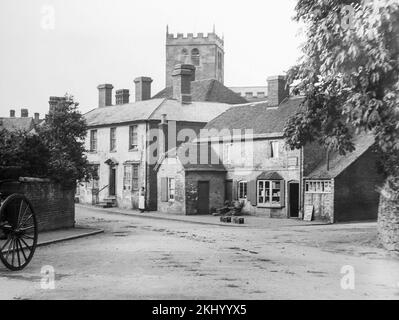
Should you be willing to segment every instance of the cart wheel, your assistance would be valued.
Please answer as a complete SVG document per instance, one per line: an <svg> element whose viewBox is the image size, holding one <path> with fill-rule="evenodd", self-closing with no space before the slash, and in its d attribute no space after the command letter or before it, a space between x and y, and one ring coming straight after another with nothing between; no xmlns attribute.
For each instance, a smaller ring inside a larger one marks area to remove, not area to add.
<svg viewBox="0 0 399 320"><path fill-rule="evenodd" d="M7 268L13 271L18 271L23 269L28 265L32 258L36 248L38 235L37 228L37 220L31 203L24 195L18 194L13 194L5 200L0 209L0 230L3 234L4 241L0 241L0 259Z"/></svg>

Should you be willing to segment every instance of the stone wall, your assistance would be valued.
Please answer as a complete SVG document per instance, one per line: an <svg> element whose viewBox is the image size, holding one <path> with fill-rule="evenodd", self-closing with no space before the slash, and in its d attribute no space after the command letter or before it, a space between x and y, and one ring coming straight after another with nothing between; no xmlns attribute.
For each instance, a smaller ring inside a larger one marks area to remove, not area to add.
<svg viewBox="0 0 399 320"><path fill-rule="evenodd" d="M74 189L65 189L60 185L41 179L24 179L24 182L20 184L14 183L4 184L1 190L10 193L22 193L30 200L34 208L38 222L39 231L46 231L74 227L75 223L75 205L74 201L75 191Z"/></svg>
<svg viewBox="0 0 399 320"><path fill-rule="evenodd" d="M386 184L381 193L380 199L380 203L378 215L378 238L380 243L388 250L395 251L399 251L399 193L394 191Z"/></svg>
<svg viewBox="0 0 399 320"><path fill-rule="evenodd" d="M186 172L185 195L186 193L186 215L194 215L198 214L198 185L199 181L209 181L209 212L210 214L213 207L215 209L220 208L224 205L225 191L225 180L226 172L204 172L198 171L196 172Z"/></svg>

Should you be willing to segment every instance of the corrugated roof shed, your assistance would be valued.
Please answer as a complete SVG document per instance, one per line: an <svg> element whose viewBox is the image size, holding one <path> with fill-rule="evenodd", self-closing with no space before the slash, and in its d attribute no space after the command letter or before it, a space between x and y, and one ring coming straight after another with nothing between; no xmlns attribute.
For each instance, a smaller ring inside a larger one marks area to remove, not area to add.
<svg viewBox="0 0 399 320"><path fill-rule="evenodd" d="M253 134L277 133L282 132L288 119L295 114L304 99L303 97L291 97L284 100L278 107L274 108L269 107L267 102L234 106L208 123L205 129L215 129L219 130L226 129L239 129L243 130L248 129L253 129Z"/></svg>
<svg viewBox="0 0 399 320"><path fill-rule="evenodd" d="M353 163L371 147L372 147L375 141L373 134L360 134L354 138L353 142L355 146L355 150L352 152L345 155L341 155L337 152L330 154L329 161L329 170L327 170L327 165L325 158L306 178L313 179L329 179L337 177L341 173Z"/></svg>
<svg viewBox="0 0 399 320"><path fill-rule="evenodd" d="M11 132L20 131L31 131L34 127L34 121L32 117L25 117L21 118L0 118L0 130L4 129Z"/></svg>
<svg viewBox="0 0 399 320"><path fill-rule="evenodd" d="M214 79L207 79L205 80L200 80L191 82L191 93L193 101L200 101L217 102L229 104L242 104L248 101L235 92L226 87L221 83ZM158 93L152 98L156 99L160 98L173 99L173 88L171 87L167 87Z"/></svg>

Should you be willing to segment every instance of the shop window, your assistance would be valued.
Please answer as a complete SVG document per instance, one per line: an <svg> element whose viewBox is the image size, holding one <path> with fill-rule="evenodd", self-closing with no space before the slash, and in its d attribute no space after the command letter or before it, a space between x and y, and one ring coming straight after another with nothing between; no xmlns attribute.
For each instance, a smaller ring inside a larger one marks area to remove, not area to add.
<svg viewBox="0 0 399 320"><path fill-rule="evenodd" d="M257 198L258 205L269 206L274 207L278 206L282 206L284 201L284 196L283 192L284 188L284 181L278 180L279 181L269 180L258 180L258 186L257 184L258 193L258 200Z"/></svg>

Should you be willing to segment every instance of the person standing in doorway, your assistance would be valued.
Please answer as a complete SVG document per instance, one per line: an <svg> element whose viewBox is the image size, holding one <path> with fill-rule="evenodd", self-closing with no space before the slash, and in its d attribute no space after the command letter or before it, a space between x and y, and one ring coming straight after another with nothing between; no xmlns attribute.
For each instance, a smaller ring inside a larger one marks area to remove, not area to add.
<svg viewBox="0 0 399 320"><path fill-rule="evenodd" d="M140 190L139 195L139 209L142 214L145 210L145 189L143 186Z"/></svg>

